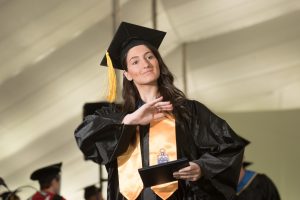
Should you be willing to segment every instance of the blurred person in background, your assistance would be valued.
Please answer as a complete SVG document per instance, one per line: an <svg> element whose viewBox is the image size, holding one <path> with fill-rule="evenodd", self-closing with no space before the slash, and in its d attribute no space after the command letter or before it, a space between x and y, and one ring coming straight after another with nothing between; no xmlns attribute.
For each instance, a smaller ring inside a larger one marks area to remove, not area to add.
<svg viewBox="0 0 300 200"><path fill-rule="evenodd" d="M59 163L41 168L34 171L30 176L31 180L38 181L40 187L40 191L36 192L29 200L66 200L61 196L59 195L60 191L61 181L61 177L60 175L62 163Z"/></svg>
<svg viewBox="0 0 300 200"><path fill-rule="evenodd" d="M92 186L85 187L84 190L84 199L87 200L104 200L101 192L101 188L98 188L94 185L90 185Z"/></svg>
<svg viewBox="0 0 300 200"><path fill-rule="evenodd" d="M243 164L240 171L239 183L237 189L237 196L236 200L280 200L280 197L277 189L275 185L272 181L267 175L259 173L247 169L245 169L253 163L249 162L243 162Z"/></svg>

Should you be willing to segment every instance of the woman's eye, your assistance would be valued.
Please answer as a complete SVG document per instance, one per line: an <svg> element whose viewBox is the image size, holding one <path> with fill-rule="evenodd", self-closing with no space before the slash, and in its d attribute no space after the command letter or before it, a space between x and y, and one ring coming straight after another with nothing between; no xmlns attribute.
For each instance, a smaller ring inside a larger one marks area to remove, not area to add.
<svg viewBox="0 0 300 200"><path fill-rule="evenodd" d="M133 60L132 65L136 65L138 62L139 61L134 61Z"/></svg>
<svg viewBox="0 0 300 200"><path fill-rule="evenodd" d="M155 57L153 55L149 55L148 54L147 59L153 59Z"/></svg>

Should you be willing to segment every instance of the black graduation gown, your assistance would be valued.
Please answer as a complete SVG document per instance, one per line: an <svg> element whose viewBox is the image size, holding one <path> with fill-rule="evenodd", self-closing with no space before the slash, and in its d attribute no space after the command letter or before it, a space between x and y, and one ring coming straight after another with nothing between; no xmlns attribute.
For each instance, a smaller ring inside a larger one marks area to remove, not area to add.
<svg viewBox="0 0 300 200"><path fill-rule="evenodd" d="M243 139L236 134L225 121L214 114L202 104L196 101L187 100L184 104L189 113L189 119L181 117L180 113L174 110L176 122L176 133L177 157L181 158L185 157L194 162L200 165L203 176L198 181L192 182L180 180L178 190L168 199L189 200L227 200L235 198L236 188L244 150L245 143ZM117 157L126 151L129 143L135 137L137 125L126 125L121 123L126 114L118 111L115 105L99 110L93 115L87 116L83 122L75 131L75 136L78 146L87 158L101 164L105 164L108 174L108 183L107 200L118 200L125 199L119 191ZM144 166L148 164L147 147L149 126L140 126L141 135L142 161ZM148 199L141 196L137 199ZM158 197L153 199L160 199Z"/></svg>
<svg viewBox="0 0 300 200"><path fill-rule="evenodd" d="M236 200L280 200L280 197L276 187L269 177L263 174L257 174L256 176L248 186L238 195Z"/></svg>

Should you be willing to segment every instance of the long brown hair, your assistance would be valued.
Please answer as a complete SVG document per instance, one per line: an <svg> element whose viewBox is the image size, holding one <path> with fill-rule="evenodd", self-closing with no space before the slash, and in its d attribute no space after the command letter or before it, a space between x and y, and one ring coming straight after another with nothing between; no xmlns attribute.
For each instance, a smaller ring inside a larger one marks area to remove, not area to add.
<svg viewBox="0 0 300 200"><path fill-rule="evenodd" d="M164 62L160 54L157 49L148 43L144 43L143 45L147 46L152 52L157 59L159 64L160 71L160 75L157 81L159 93L163 96L164 101L170 101L175 109L185 112L185 108L183 106L184 102L186 98L185 94L174 85L174 77ZM124 100L124 105L123 110L128 113L133 112L136 108L136 103L140 100L140 96L138 91L133 81L130 81L123 77L123 83L122 96ZM121 61L124 69L127 71L127 64L126 59L128 50L122 56Z"/></svg>

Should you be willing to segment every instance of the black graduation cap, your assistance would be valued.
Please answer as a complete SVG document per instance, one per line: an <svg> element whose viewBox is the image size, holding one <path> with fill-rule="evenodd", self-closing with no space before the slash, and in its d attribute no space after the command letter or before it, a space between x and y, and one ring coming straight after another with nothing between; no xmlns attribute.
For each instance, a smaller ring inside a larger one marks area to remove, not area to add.
<svg viewBox="0 0 300 200"><path fill-rule="evenodd" d="M41 168L36 170L31 174L30 179L33 180L38 180L40 182L48 181L54 178L59 174L61 170L62 162L58 163Z"/></svg>
<svg viewBox="0 0 300 200"><path fill-rule="evenodd" d="M99 188L94 185L91 185L84 188L84 198L87 199L91 197L99 194L100 191L101 193L101 188Z"/></svg>
<svg viewBox="0 0 300 200"><path fill-rule="evenodd" d="M137 41L143 41L150 44L154 47L158 49L163 39L166 34L166 32L161 31L133 24L126 22L121 22L107 50L112 61L113 67L119 69L123 70L123 68L121 62L121 55L123 50L127 48L131 44ZM101 62L102 67L103 66L107 66L107 60L106 56L104 56Z"/></svg>

